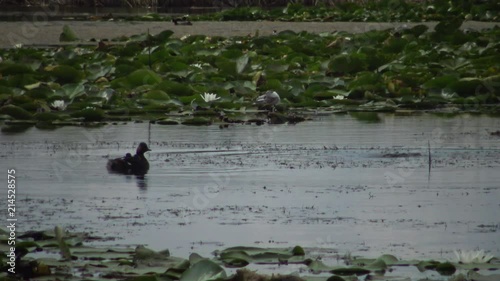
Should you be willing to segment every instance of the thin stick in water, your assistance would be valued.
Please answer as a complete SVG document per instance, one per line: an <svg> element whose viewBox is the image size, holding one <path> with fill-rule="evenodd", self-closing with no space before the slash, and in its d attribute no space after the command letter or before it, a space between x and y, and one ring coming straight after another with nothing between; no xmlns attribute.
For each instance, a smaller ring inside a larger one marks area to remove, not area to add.
<svg viewBox="0 0 500 281"><path fill-rule="evenodd" d="M432 160L431 149L430 142L428 139L428 166L429 164L428 169L430 175L430 173L432 164Z"/></svg>
<svg viewBox="0 0 500 281"><path fill-rule="evenodd" d="M151 145L151 122L148 122L148 144Z"/></svg>

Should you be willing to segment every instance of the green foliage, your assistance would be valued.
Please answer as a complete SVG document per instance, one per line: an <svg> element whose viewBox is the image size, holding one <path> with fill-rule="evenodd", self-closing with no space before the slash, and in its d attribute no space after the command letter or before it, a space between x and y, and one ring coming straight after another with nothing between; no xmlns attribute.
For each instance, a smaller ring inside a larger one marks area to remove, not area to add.
<svg viewBox="0 0 500 281"><path fill-rule="evenodd" d="M202 117L193 117L195 118L188 119L182 122L183 125L200 126L206 125L210 125L212 124L212 120Z"/></svg>
<svg viewBox="0 0 500 281"><path fill-rule="evenodd" d="M64 24L62 33L60 35L59 40L62 42L66 42L77 41L78 39L78 38L71 28L67 25L65 25Z"/></svg>
<svg viewBox="0 0 500 281"><path fill-rule="evenodd" d="M81 118L85 119L84 120L84 121L89 122L100 121L104 119L104 115L105 115L104 111L102 109L90 108L86 108L71 114L72 117Z"/></svg>
<svg viewBox="0 0 500 281"><path fill-rule="evenodd" d="M17 106L29 113L40 109L44 110L56 100L64 101L67 109L58 109L84 117L80 111L88 107L96 107L103 112L85 120L102 120L106 114L126 110L128 114L142 114L149 111L164 112L175 110L218 115L222 111L243 109L252 110L255 97L267 90L277 91L281 97L281 105L291 108L319 107L365 111L394 110L398 107L421 109L441 107L456 104L465 109L486 104L498 104L500 97L499 28L468 33L458 29L463 19L455 16L438 24L432 32L423 25L407 28L351 34L346 33L318 34L285 30L273 36L236 37L232 38L191 36L182 39L172 38L172 31L167 30L155 36L140 35L126 38L126 45L115 45L103 52L91 47L68 46L55 49L11 49L3 51L0 66L0 102ZM311 13L311 9L300 5L291 5L284 9L264 11L273 16L312 16L298 13ZM208 107L199 96L207 91L222 98L207 112L192 110L198 107ZM346 8L358 5L347 3L338 5L336 12L355 13ZM411 5L395 1L380 1L380 5L396 5L393 10L398 11L400 5ZM316 15L332 12L326 7L317 7ZM96 113L88 111L89 117ZM283 121L289 118L275 118Z"/></svg>
<svg viewBox="0 0 500 281"><path fill-rule="evenodd" d="M0 114L3 114L8 115L15 119L28 120L32 119L33 115L29 112L22 108L14 105L6 105L2 107L0 107Z"/></svg>
<svg viewBox="0 0 500 281"><path fill-rule="evenodd" d="M411 21L416 22L434 20L439 20L456 17L466 18L475 20L496 21L500 19L499 15L500 7L497 1L484 1L480 2L468 0L449 1L447 0L438 0L430 2L409 1L401 0L384 0L380 1L349 1L335 2L333 6L317 5L312 7L294 3L290 3L284 8L273 8L241 7L225 10L217 13L193 17L200 20L243 21L248 20L252 21L257 20L302 21L351 21L382 22L401 21L399 22Z"/></svg>
<svg viewBox="0 0 500 281"><path fill-rule="evenodd" d="M71 66L65 65L57 65L57 66L45 68L48 73L48 74L55 78L56 81L63 84L68 83L76 83L82 80L84 76L82 72L78 70Z"/></svg>
<svg viewBox="0 0 500 281"><path fill-rule="evenodd" d="M163 91L159 90L153 90L143 94L143 98L147 99L160 100L164 100L162 101L168 100L170 99L169 95Z"/></svg>

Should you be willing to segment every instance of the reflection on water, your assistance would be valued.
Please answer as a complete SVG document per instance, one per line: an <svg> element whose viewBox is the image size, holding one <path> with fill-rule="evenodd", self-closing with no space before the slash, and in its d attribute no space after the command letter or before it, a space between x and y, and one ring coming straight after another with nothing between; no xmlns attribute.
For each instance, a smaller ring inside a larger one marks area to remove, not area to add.
<svg viewBox="0 0 500 281"><path fill-rule="evenodd" d="M91 129L66 127L51 131L42 131L32 128L21 134L1 134L0 169L16 168L18 177L19 213L23 218L20 230L42 229L64 224L76 230L92 231L96 234L119 237L123 243L146 243L157 249L169 248L176 256L185 256L193 251L208 255L212 250L237 245L276 246L292 246L298 244L308 247L333 248L339 252L368 253L373 256L383 253L392 253L403 258L437 257L452 258L451 251L457 249L484 249L500 257L500 248L498 244L500 197L500 144L498 137L488 134L500 127L500 119L466 115L445 119L430 115L398 116L387 114L374 123L361 122L347 115L318 117L313 121L295 125L265 126L239 125L220 130L217 126L197 127L152 125L149 144L153 151L146 154L151 166L149 173L143 177L108 174L105 167L107 159L117 157L134 150L139 142L148 140L148 124L136 123ZM431 146L432 174L428 181L428 142ZM396 153L406 153L412 157L384 157Z"/></svg>
<svg viewBox="0 0 500 281"><path fill-rule="evenodd" d="M142 175L140 176L135 176L136 180L136 183L138 188L143 191L146 191L148 186L148 178L146 176Z"/></svg>

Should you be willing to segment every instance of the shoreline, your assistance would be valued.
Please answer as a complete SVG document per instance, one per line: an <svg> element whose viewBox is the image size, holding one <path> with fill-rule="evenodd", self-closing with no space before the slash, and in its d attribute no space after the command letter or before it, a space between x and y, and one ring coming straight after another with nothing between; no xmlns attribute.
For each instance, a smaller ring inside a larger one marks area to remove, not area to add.
<svg viewBox="0 0 500 281"><path fill-rule="evenodd" d="M145 33L157 34L165 30L172 30L175 38L190 35L199 35L228 37L253 35L257 33L262 36L271 35L275 31L291 30L297 32L305 31L313 33L336 32L361 33L374 30L382 30L399 27L405 25L409 27L422 24L427 25L431 30L438 22L414 22L410 23L404 22L291 22L269 21L226 21L222 22L212 21L196 21L191 25L175 25L171 22L117 21L59 21L0 22L0 33L4 34L0 39L0 48L11 48L18 44L26 46L45 45L62 45L59 39L63 26L68 25L81 40L70 44L89 43L93 40L99 41L105 39L111 40L120 36L130 36ZM500 22L490 22L468 21L463 23L462 29L480 30L489 28L500 27Z"/></svg>

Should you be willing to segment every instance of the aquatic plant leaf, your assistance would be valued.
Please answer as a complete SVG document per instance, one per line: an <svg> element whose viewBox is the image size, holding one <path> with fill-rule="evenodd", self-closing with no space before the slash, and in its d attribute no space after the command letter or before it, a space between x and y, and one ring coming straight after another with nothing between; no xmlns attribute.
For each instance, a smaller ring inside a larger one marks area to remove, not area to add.
<svg viewBox="0 0 500 281"><path fill-rule="evenodd" d="M370 270L364 269L365 268L353 267L348 267L344 268L338 268L331 271L331 273L342 276L349 276L354 275L358 276L365 275L370 273Z"/></svg>
<svg viewBox="0 0 500 281"><path fill-rule="evenodd" d="M90 122L99 121L103 120L105 116L105 112L101 109L95 108L86 108L71 114L72 117L83 118L85 122Z"/></svg>
<svg viewBox="0 0 500 281"><path fill-rule="evenodd" d="M124 279L124 281L165 281L164 278L159 278L158 276L149 274L147 275L137 276Z"/></svg>
<svg viewBox="0 0 500 281"><path fill-rule="evenodd" d="M350 116L354 118L359 121L369 123L375 123L380 122L382 121L379 115L375 112L349 112Z"/></svg>
<svg viewBox="0 0 500 281"><path fill-rule="evenodd" d="M249 57L247 53L236 60L236 69L237 73L241 74L244 71L247 66L249 61Z"/></svg>
<svg viewBox="0 0 500 281"><path fill-rule="evenodd" d="M45 67L45 71L55 78L57 82L64 83L76 83L82 80L84 76L83 72L71 66L67 65L56 65L54 66L49 66Z"/></svg>
<svg viewBox="0 0 500 281"><path fill-rule="evenodd" d="M120 78L116 79L111 82L111 86L116 89L116 88L120 88L133 89L140 86L147 85L155 85L161 82L162 78L154 72L148 69L138 69L129 74L125 77Z"/></svg>
<svg viewBox="0 0 500 281"><path fill-rule="evenodd" d="M416 37L418 37L423 34L429 29L428 26L421 24L420 24L413 27L409 30L406 32L410 33Z"/></svg>
<svg viewBox="0 0 500 281"><path fill-rule="evenodd" d="M385 259L379 258L377 259L371 263L366 265L364 268L375 272L385 272L385 271L388 267L384 260Z"/></svg>
<svg viewBox="0 0 500 281"><path fill-rule="evenodd" d="M71 253L69 247L66 243L64 239L65 234L64 233L61 227L57 226L56 226L54 230L56 240L58 241L59 247L61 251L61 255L63 259L67 260L71 260L72 258Z"/></svg>
<svg viewBox="0 0 500 281"><path fill-rule="evenodd" d="M163 91L161 90L151 90L150 92L144 93L142 97L146 99L161 100L165 101L170 99L169 95Z"/></svg>
<svg viewBox="0 0 500 281"><path fill-rule="evenodd" d="M18 106L12 105L6 105L1 107L0 108L0 114L3 114L8 115L15 119L28 120L32 119L33 115L29 112L22 108Z"/></svg>
<svg viewBox="0 0 500 281"><path fill-rule="evenodd" d="M186 125L197 126L210 125L212 124L212 120L202 117L195 117L193 118L184 120L181 124Z"/></svg>
<svg viewBox="0 0 500 281"><path fill-rule="evenodd" d="M32 123L28 124L14 124L3 126L2 125L1 132L4 133L23 133L25 132L32 127L33 127L34 124Z"/></svg>
<svg viewBox="0 0 500 281"><path fill-rule="evenodd" d="M306 260L305 262L310 270L314 273L329 272L333 271L332 270L340 268L341 267L335 266L329 266L323 263L322 261L318 260Z"/></svg>
<svg viewBox="0 0 500 281"><path fill-rule="evenodd" d="M193 95L193 89L187 85L186 84L173 81L169 80L166 80L155 86L155 90L159 90L163 91L170 96L184 97Z"/></svg>
<svg viewBox="0 0 500 281"><path fill-rule="evenodd" d="M351 81L348 85L349 90L368 91L379 92L385 89L385 86L382 80L382 78L379 73L366 72L362 72L357 74L356 78Z"/></svg>
<svg viewBox="0 0 500 281"><path fill-rule="evenodd" d="M28 65L24 64L8 62L3 62L1 63L0 64L0 73L4 76L14 75L21 74L34 73L33 69Z"/></svg>
<svg viewBox="0 0 500 281"><path fill-rule="evenodd" d="M219 69L219 73L226 76L231 77L235 74L236 70L236 62L233 61L222 56L216 57L215 66Z"/></svg>
<svg viewBox="0 0 500 281"><path fill-rule="evenodd" d="M436 271L440 274L445 276L449 276L453 275L456 271L456 268L452 263L446 262L442 263L439 263L435 268Z"/></svg>
<svg viewBox="0 0 500 281"><path fill-rule="evenodd" d="M56 90L56 95L60 95L66 99L72 100L85 94L85 88L84 84L78 83L80 84L67 84L63 85L60 89Z"/></svg>
<svg viewBox="0 0 500 281"><path fill-rule="evenodd" d="M454 17L456 18L441 21L436 25L434 29L435 33L439 36L443 36L451 34L459 29L463 22L463 19L459 17Z"/></svg>
<svg viewBox="0 0 500 281"><path fill-rule="evenodd" d="M452 83L457 82L460 78L456 75L444 75L446 76L442 76L434 78L430 80L423 84L423 87L427 89L438 89L440 90L445 88Z"/></svg>
<svg viewBox="0 0 500 281"><path fill-rule="evenodd" d="M282 248L269 248L247 247L236 247L228 248L220 252L220 258L227 264L234 266L245 266L249 263L278 263L286 261L289 262L302 262L304 259L304 251L301 246L297 246L292 249ZM283 117L284 122L286 122L288 118ZM275 117L271 116L271 120Z"/></svg>
<svg viewBox="0 0 500 281"><path fill-rule="evenodd" d="M332 59L328 66L329 70L334 73L338 73L342 74L347 73L353 73L361 71L366 69L367 63L363 60L366 60L362 54L351 54L349 55L343 54L337 56Z"/></svg>
<svg viewBox="0 0 500 281"><path fill-rule="evenodd" d="M197 263L193 265L182 274L180 281L205 281L216 280L222 278L227 278L226 273L223 268L218 265L214 262L209 260L202 260Z"/></svg>
<svg viewBox="0 0 500 281"><path fill-rule="evenodd" d="M134 259L137 260L141 260L156 259L169 257L170 255L169 251L167 250L163 252L157 252L153 250L147 248L143 246L137 246L135 250L135 254Z"/></svg>
<svg viewBox="0 0 500 281"><path fill-rule="evenodd" d="M39 112L34 115L34 118L39 121L51 122L59 119L60 118L59 115L49 112Z"/></svg>
<svg viewBox="0 0 500 281"><path fill-rule="evenodd" d="M110 65L94 64L87 66L86 70L87 74L86 78L90 81L94 81L98 79L99 78L104 77L113 71L114 67Z"/></svg>
<svg viewBox="0 0 500 281"><path fill-rule="evenodd" d="M226 265L234 267L243 267L253 262L253 258L245 252L243 251L232 251L228 252L221 252L220 256L220 260L222 260Z"/></svg>
<svg viewBox="0 0 500 281"><path fill-rule="evenodd" d="M62 42L68 42L77 41L78 39L78 38L74 32L68 25L64 25L63 28L63 30L59 37L59 41Z"/></svg>
<svg viewBox="0 0 500 281"><path fill-rule="evenodd" d="M430 260L432 261L420 261L417 265L417 269L421 272L423 272L427 270L434 270L439 263L440 262L436 261Z"/></svg>
<svg viewBox="0 0 500 281"><path fill-rule="evenodd" d="M171 30L165 30L161 32L154 37L158 43L164 43L170 39L170 37L175 33Z"/></svg>
<svg viewBox="0 0 500 281"><path fill-rule="evenodd" d="M500 280L500 274L493 274L483 275L472 270L468 272L467 275L469 279L467 280L482 281L496 281Z"/></svg>

